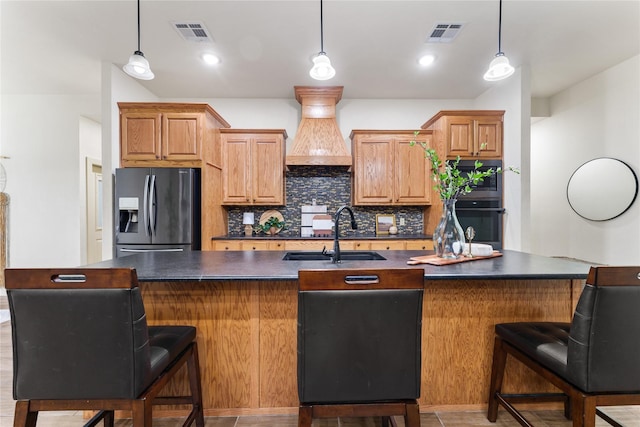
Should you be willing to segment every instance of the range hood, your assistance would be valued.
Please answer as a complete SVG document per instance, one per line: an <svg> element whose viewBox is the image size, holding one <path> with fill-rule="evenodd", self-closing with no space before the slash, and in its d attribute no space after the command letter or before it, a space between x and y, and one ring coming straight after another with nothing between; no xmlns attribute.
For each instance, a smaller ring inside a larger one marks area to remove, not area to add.
<svg viewBox="0 0 640 427"><path fill-rule="evenodd" d="M302 118L298 128L291 148L286 158L286 166L301 165L352 166L352 159L336 121L336 104L340 101L343 90L342 86L313 87L307 86L294 86L297 101L302 105Z"/></svg>

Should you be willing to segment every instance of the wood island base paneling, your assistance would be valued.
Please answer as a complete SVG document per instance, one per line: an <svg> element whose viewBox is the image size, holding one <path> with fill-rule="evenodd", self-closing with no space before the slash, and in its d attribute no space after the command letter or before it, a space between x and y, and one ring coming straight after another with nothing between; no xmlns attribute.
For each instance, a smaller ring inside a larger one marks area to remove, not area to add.
<svg viewBox="0 0 640 427"><path fill-rule="evenodd" d="M205 416L230 416L258 414L296 414L298 405L296 375L297 282L290 280L266 280L262 281L223 280L196 282L182 281L141 283L149 324L188 324L197 326ZM485 408L488 396L494 325L501 322L546 320L555 321L569 321L584 281L573 279L542 280L425 280L423 316L421 397L419 401L421 411L473 409ZM504 390L509 392L537 388L546 391L546 386L531 373L514 364L507 367ZM187 382L185 377L170 386L175 389L184 388ZM185 412L178 408L172 411L158 412L166 416Z"/></svg>

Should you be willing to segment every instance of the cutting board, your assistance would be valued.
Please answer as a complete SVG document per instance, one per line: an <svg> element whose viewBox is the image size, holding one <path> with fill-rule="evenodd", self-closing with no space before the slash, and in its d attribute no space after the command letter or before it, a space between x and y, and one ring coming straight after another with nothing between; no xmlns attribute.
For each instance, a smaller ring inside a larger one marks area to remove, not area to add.
<svg viewBox="0 0 640 427"><path fill-rule="evenodd" d="M438 265L447 265L492 258L498 257L502 256L502 253L498 251L494 251L493 254L487 256L461 257L457 259L450 259L440 258L436 255L429 255L417 257L412 257L406 264L412 265L423 264Z"/></svg>

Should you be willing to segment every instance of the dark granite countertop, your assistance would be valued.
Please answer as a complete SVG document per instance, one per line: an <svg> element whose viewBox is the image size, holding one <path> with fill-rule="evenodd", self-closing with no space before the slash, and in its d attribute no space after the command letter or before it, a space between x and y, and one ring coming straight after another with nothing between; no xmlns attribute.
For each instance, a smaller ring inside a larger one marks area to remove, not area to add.
<svg viewBox="0 0 640 427"><path fill-rule="evenodd" d="M296 280L299 269L396 268L406 268L409 258L426 255L426 251L377 251L387 260L375 261L346 261L341 264L333 264L329 261L282 261L285 252L279 251L196 251L184 253L142 253L90 265L89 267L135 267L141 282L244 280ZM493 280L586 279L591 264L560 258L551 258L514 251L505 250L503 256L443 266L434 266L425 264L417 265L425 269L425 279L434 280L454 279L465 280L476 279Z"/></svg>
<svg viewBox="0 0 640 427"><path fill-rule="evenodd" d="M302 237L297 233L287 231L283 231L274 236L262 234L255 234L249 237L242 234L231 234L223 236L212 237L211 240L245 240L249 239L262 240L333 240L333 236L313 237ZM385 235L377 235L374 233L363 233L347 231L341 233L340 240L414 240L431 239L432 235L422 234L407 234Z"/></svg>

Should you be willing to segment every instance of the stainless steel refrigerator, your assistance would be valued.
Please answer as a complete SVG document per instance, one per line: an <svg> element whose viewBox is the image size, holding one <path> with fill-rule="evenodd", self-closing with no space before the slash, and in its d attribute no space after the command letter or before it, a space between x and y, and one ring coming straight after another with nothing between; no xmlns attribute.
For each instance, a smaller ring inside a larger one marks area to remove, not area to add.
<svg viewBox="0 0 640 427"><path fill-rule="evenodd" d="M125 168L115 170L115 239L115 256L120 257L134 253L158 251L165 252L181 252L201 249L200 232L200 170L188 168Z"/></svg>

